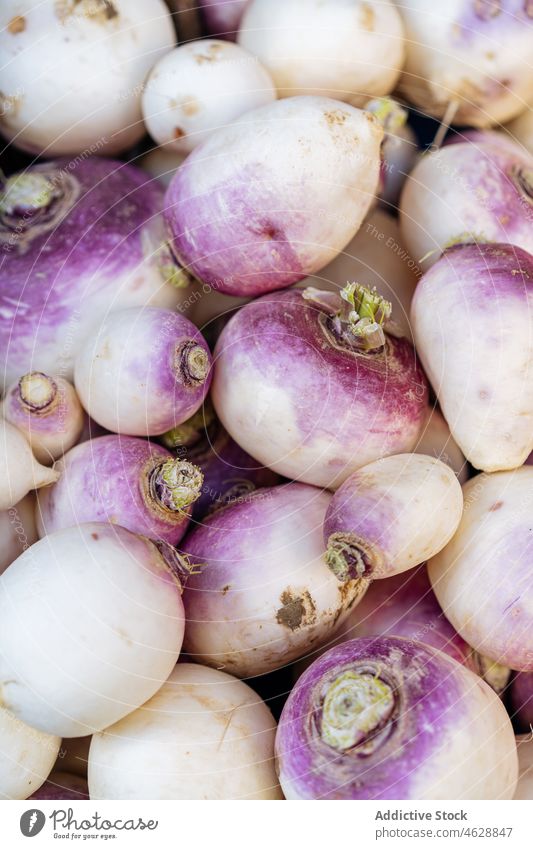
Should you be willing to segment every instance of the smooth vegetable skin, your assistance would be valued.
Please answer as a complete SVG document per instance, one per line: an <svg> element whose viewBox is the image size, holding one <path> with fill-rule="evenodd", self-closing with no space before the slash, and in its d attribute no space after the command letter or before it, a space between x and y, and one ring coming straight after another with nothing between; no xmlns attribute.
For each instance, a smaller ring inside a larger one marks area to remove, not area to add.
<svg viewBox="0 0 533 849"><path fill-rule="evenodd" d="M30 492L20 501L8 510L0 511L0 574L25 550L38 539L35 517L35 495Z"/></svg>
<svg viewBox="0 0 533 849"><path fill-rule="evenodd" d="M402 21L396 5L388 0L330 0L326 3L321 0L251 0L244 12L238 37L239 44L257 56L272 74L280 97L299 95L326 95L362 107L369 98L387 94L393 89L398 79L405 53Z"/></svg>
<svg viewBox="0 0 533 849"><path fill-rule="evenodd" d="M518 248L504 244L458 245L447 250L442 257L421 279L414 295L411 312L416 348L454 438L468 460L477 468L488 472L515 468L523 463L533 448L533 335L531 331L533 316L533 256Z"/></svg>
<svg viewBox="0 0 533 849"><path fill-rule="evenodd" d="M335 293L288 291L265 296L245 306L233 316L219 338L214 354L215 366L212 396L217 415L233 438L252 456L284 476L320 486L336 488L356 469L386 455L410 451L416 443L427 409L427 384L410 342L379 330L370 350L349 316L342 313L344 301ZM369 313L377 316L382 306L380 298L374 302L372 292L363 296Z"/></svg>
<svg viewBox="0 0 533 849"><path fill-rule="evenodd" d="M149 699L168 677L180 653L184 627L184 616L177 562L165 560L153 543L117 526L101 523L91 523L53 533L38 542L16 560L0 578L0 686L3 704L20 719L42 731L67 737L83 736L108 726Z"/></svg>
<svg viewBox="0 0 533 849"><path fill-rule="evenodd" d="M448 109L453 109L451 120L458 125L487 126L507 121L522 111L533 96L533 68L531 64L531 30L533 15L530 3L518 0L448 0L441 4L429 3L425 0L410 0L399 7L406 31L406 63L400 83L400 92L425 113L443 119Z"/></svg>
<svg viewBox="0 0 533 849"><path fill-rule="evenodd" d="M513 471L479 475L473 478L463 487L464 505L463 518L452 541L428 563L428 572L436 596L447 617L461 635L473 648L497 662L519 671L533 672L533 588L530 578L533 547L533 532L531 524L531 495L533 484L533 467L525 466Z"/></svg>
<svg viewBox="0 0 533 849"><path fill-rule="evenodd" d="M87 441L73 448L56 465L61 476L56 485L49 487L38 502L37 517L40 536L65 528L88 522L111 522L135 533L176 545L184 534L189 523L193 502L200 496L203 479L200 469L188 461L175 458L162 446L138 438L110 435Z"/></svg>
<svg viewBox="0 0 533 849"><path fill-rule="evenodd" d="M190 154L176 173L167 191L165 216L174 254L182 265L204 283L228 295L254 296L285 287L324 267L353 238L369 208L378 185L382 128L374 116L327 97L293 97L255 109L221 130Z"/></svg>
<svg viewBox="0 0 533 849"><path fill-rule="evenodd" d="M519 733L533 733L533 672L519 672L514 675L507 692L507 704L510 715L514 725Z"/></svg>
<svg viewBox="0 0 533 849"><path fill-rule="evenodd" d="M445 464L434 458L418 454L401 454L378 460L358 470L345 481L331 499L324 522L324 543L326 547L326 562L335 575L341 580L365 577L375 579L384 578L407 570L423 562L441 550L455 533L461 519L463 504L461 487L453 471Z"/></svg>
<svg viewBox="0 0 533 849"><path fill-rule="evenodd" d="M27 725L15 716L2 704L0 708L0 799L26 799L43 784L50 772L58 754L61 741L60 737L45 733Z"/></svg>
<svg viewBox="0 0 533 849"><path fill-rule="evenodd" d="M161 212L163 205L163 188L139 169L119 162L89 156L81 160L59 160L33 166L4 180L0 187L0 247L5 260L0 269L0 383L7 387L32 370L71 379L74 358L81 343L109 311L136 305L152 304L173 308L184 297L177 285L184 281L169 251Z"/></svg>
<svg viewBox="0 0 533 849"><path fill-rule="evenodd" d="M65 0L61 2L26 0L3 0L0 17L0 62L2 66L2 108L0 112L0 132L18 147L33 154L43 153L47 156L122 152L142 138L144 132L140 104L143 83L152 65L175 44L175 32L164 0Z"/></svg>
<svg viewBox="0 0 533 849"><path fill-rule="evenodd" d="M18 428L4 420L0 420L0 511L10 510L32 490L47 486L57 481L59 474L57 470L40 465L33 455L29 444Z"/></svg>
<svg viewBox="0 0 533 849"><path fill-rule="evenodd" d="M152 307L139 307L110 313L91 337L80 347L75 364L75 385L82 404L93 419L108 430L127 435L140 436L161 434L187 420L200 408L209 389L211 378L211 356L206 342L195 326L186 318L169 310Z"/></svg>
<svg viewBox="0 0 533 849"><path fill-rule="evenodd" d="M367 586L367 580L354 579L341 584L329 570L323 558L322 525L330 497L328 493L306 485L291 483L275 487L256 490L240 503L218 510L184 540L183 547L195 569L187 580L183 597L187 621L184 647L189 656L199 662L224 669L240 677L259 675L283 666L325 641L335 626L361 598Z"/></svg>
<svg viewBox="0 0 533 849"><path fill-rule="evenodd" d="M47 781L29 798L39 800L81 800L89 798L87 781L78 775L74 775L64 772L54 772L49 775Z"/></svg>
<svg viewBox="0 0 533 849"><path fill-rule="evenodd" d="M282 799L274 767L273 749L276 724L267 706L251 688L226 673L195 664L179 663L157 694L146 704L103 732L93 736L89 759L89 783L91 799Z"/></svg>
<svg viewBox="0 0 533 849"><path fill-rule="evenodd" d="M283 709L276 738L276 757L281 787L287 799L512 799L518 775L517 753L512 727L500 699L478 676L431 646L390 636L349 640L325 653L309 667L294 686Z"/></svg>

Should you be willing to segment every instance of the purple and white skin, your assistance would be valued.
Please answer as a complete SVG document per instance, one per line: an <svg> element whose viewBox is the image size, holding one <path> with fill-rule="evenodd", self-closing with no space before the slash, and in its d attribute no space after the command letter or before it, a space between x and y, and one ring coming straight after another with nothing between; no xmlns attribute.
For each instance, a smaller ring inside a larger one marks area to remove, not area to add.
<svg viewBox="0 0 533 849"><path fill-rule="evenodd" d="M458 480L462 485L468 478L468 467L465 457L451 435L450 430L446 421L437 407L434 406L428 410L428 416L414 450L415 453L435 457L452 468Z"/></svg>
<svg viewBox="0 0 533 849"><path fill-rule="evenodd" d="M424 0L410 0L409 5L401 5L401 14L405 27L406 60L398 91L426 114L461 125L483 127L505 122L522 112L533 96L533 68L531 64L531 31L533 12L528 0L449 0L444 4L432 4Z"/></svg>
<svg viewBox="0 0 533 849"><path fill-rule="evenodd" d="M137 307L110 313L80 348L75 363L75 386L84 408L97 423L111 431L127 435L142 436L161 434L189 419L201 406L208 392L211 380L211 356L208 346L198 329L185 317L172 311L154 307Z"/></svg>
<svg viewBox="0 0 533 849"><path fill-rule="evenodd" d="M19 429L4 419L0 419L0 511L8 511L20 502L31 490L38 489L56 482L60 473L55 469L40 464L33 455L30 445Z"/></svg>
<svg viewBox="0 0 533 849"><path fill-rule="evenodd" d="M181 45L160 59L154 66L146 82L142 96L143 117L148 131L155 142L166 150L187 155L216 131L224 127L244 113L272 102L276 99L276 90L268 72L252 54L233 43L212 39L202 39Z"/></svg>
<svg viewBox="0 0 533 849"><path fill-rule="evenodd" d="M0 375L0 384L9 385L31 370L71 379L74 358L82 341L110 310L145 304L174 308L185 296L179 287L186 282L170 253L162 217L163 188L138 168L114 161L90 157L78 162L63 160L33 166L4 180L0 188L0 246L5 259L0 268L0 352L3 365Z"/></svg>
<svg viewBox="0 0 533 849"><path fill-rule="evenodd" d="M533 253L533 230L531 223L533 212L533 157L506 144L489 142L475 144L465 142L445 146L420 158L405 183L400 200L400 221L403 237L409 251L424 270L434 264L448 247L463 243L510 243Z"/></svg>
<svg viewBox="0 0 533 849"><path fill-rule="evenodd" d="M181 540L188 526L193 503L200 495L203 479L201 469L186 460L175 458L162 446L134 437L111 435L87 441L71 449L56 465L60 478L57 484L44 490L36 511L38 529L40 538L59 529L90 522L111 522L143 536L175 545Z"/></svg>
<svg viewBox="0 0 533 849"><path fill-rule="evenodd" d="M447 249L441 258L420 280L412 302L411 317L417 351L455 441L473 466L487 472L516 468L524 463L533 448L533 335L531 331L533 316L533 255L508 244L482 244L478 245L460 245Z"/></svg>
<svg viewBox="0 0 533 849"><path fill-rule="evenodd" d="M27 725L0 704L0 799L26 799L43 784L52 769L60 748L61 740L59 736L48 734Z"/></svg>
<svg viewBox="0 0 533 849"><path fill-rule="evenodd" d="M179 657L184 631L181 570L168 545L162 554L153 542L110 523L91 523L57 531L36 542L0 576L0 685L3 705L22 721L46 733L66 737L86 736L115 722L148 700L166 681Z"/></svg>
<svg viewBox="0 0 533 849"><path fill-rule="evenodd" d="M359 578L379 579L403 572L425 561L443 548L455 533L462 516L463 500L461 487L452 469L436 458L417 454L400 454L379 459L359 469L347 478L333 496L326 513L323 530L327 564L340 581Z"/></svg>
<svg viewBox="0 0 533 849"><path fill-rule="evenodd" d="M311 648L324 642L335 626L359 600L366 589L367 581L359 579L341 583L331 573L323 558L322 523L331 496L326 492L297 482L275 487L255 490L243 501L218 510L184 540L182 546L192 564L199 564L187 579L183 597L187 619L184 650L198 662L224 669L239 677L249 677L272 671L298 658Z"/></svg>
<svg viewBox="0 0 533 849"><path fill-rule="evenodd" d="M8 510L0 511L0 575L21 554L38 539L35 517L35 496L31 491L20 501Z"/></svg>
<svg viewBox="0 0 533 849"><path fill-rule="evenodd" d="M516 730L520 733L533 733L533 672L519 672L514 675L507 692L507 707Z"/></svg>
<svg viewBox="0 0 533 849"><path fill-rule="evenodd" d="M253 110L217 132L190 154L172 179L165 198L165 217L173 251L182 266L206 285L227 294L251 297L286 287L319 270L330 262L356 233L371 204L378 185L383 128L371 114L326 97L292 97Z"/></svg>
<svg viewBox="0 0 533 849"><path fill-rule="evenodd" d="M509 799L514 795L518 774L518 762L512 725L500 700L489 686L471 671L429 645L393 636L352 639L331 649L314 662L295 684L283 709L278 728L275 747L280 783L286 799Z"/></svg>
<svg viewBox="0 0 533 849"><path fill-rule="evenodd" d="M533 484L533 468L525 466L512 471L478 475L464 484L464 513L457 532L447 546L428 563L428 574L436 596L448 619L465 640L477 651L498 663L518 671L533 672L533 587L530 579L533 538L531 530L531 495Z"/></svg>
<svg viewBox="0 0 533 849"><path fill-rule="evenodd" d="M235 42L244 10L249 0L199 0L198 4L201 11L201 15L207 34L213 36Z"/></svg>
<svg viewBox="0 0 533 849"><path fill-rule="evenodd" d="M87 782L84 778L64 772L54 771L36 792L28 798L36 800L78 800L89 799L88 787Z"/></svg>
<svg viewBox="0 0 533 849"><path fill-rule="evenodd" d="M525 111L507 125L505 129L515 143L523 147L533 156L533 109L530 102Z"/></svg>
<svg viewBox="0 0 533 849"><path fill-rule="evenodd" d="M176 44L174 27L166 4L161 0L78 0L74 2L36 2L32 0L2 0L0 19L0 59L3 71L0 116L0 133L26 152L49 156L97 153L116 154L129 148L141 139L145 133L141 112L141 94L144 81L153 64Z"/></svg>
<svg viewBox="0 0 533 849"><path fill-rule="evenodd" d="M40 372L30 372L22 377L8 389L1 405L0 410L5 419L15 426L25 435L37 460L44 464L50 464L76 444L82 433L84 425L84 412L73 386L62 377L52 377Z"/></svg>
<svg viewBox="0 0 533 849"><path fill-rule="evenodd" d="M394 89L405 57L404 30L400 14L394 3L389 0L328 0L327 4L320 0L251 0L244 13L237 42L254 54L271 73L281 98L297 95L325 95L361 107L369 98L384 96Z"/></svg>
<svg viewBox="0 0 533 849"><path fill-rule="evenodd" d="M526 735L520 735L516 737L519 763L519 778L514 797L513 798L517 800L533 800L533 737L531 732Z"/></svg>
<svg viewBox="0 0 533 849"><path fill-rule="evenodd" d="M409 340L389 334L383 326L391 305L366 288L350 285L343 292L344 298L333 292L310 290L273 293L244 306L232 317L220 336L214 353L215 371L211 396L217 413L225 428L245 451L281 475L323 487L336 488L355 470L385 455L412 451L427 413L427 383Z"/></svg>

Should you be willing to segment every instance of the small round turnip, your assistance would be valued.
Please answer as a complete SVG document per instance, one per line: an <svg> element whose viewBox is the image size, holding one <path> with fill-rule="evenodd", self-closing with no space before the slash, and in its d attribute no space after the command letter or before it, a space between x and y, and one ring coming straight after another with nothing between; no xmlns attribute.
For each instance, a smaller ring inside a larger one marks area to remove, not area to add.
<svg viewBox="0 0 533 849"><path fill-rule="evenodd" d="M188 319L171 311L153 307L139 307L110 313L97 330L81 347L75 362L75 385L82 404L93 419L103 427L121 434L142 436L161 434L186 420L199 409L208 391L211 378L211 358L208 346L198 330Z"/></svg>
<svg viewBox="0 0 533 849"><path fill-rule="evenodd" d="M238 43L257 56L270 71L281 97L318 94L333 97L360 107L370 98L387 94L395 87L404 59L404 31L400 15L394 3L388 0L318 0L251 0L244 12L238 36Z"/></svg>
<svg viewBox="0 0 533 849"><path fill-rule="evenodd" d="M228 42L206 39L184 44L164 56L153 68L147 80L142 99L143 117L151 137L165 149L187 154L203 142L215 131L224 127L244 113L272 102L276 99L276 91L269 74L256 58L239 46Z"/></svg>
<svg viewBox="0 0 533 849"><path fill-rule="evenodd" d="M92 799L200 799L221 800L282 798L274 767L273 749L276 724L267 706L251 688L226 673L194 664L180 663L157 694L146 704L103 732L93 736L89 758L89 786Z"/></svg>
<svg viewBox="0 0 533 849"><path fill-rule="evenodd" d="M184 627L184 614L177 565L172 559L166 561L152 542L111 524L92 523L55 532L36 543L16 560L0 577L0 686L3 704L19 718L38 729L66 737L86 735L106 727L138 707L153 695L168 677L180 653Z"/></svg>
<svg viewBox="0 0 533 849"><path fill-rule="evenodd" d="M7 421L0 419L0 512L11 509L26 496L30 490L47 486L57 481L59 474L57 470L43 466L36 460L26 439L16 427Z"/></svg>
<svg viewBox="0 0 533 849"><path fill-rule="evenodd" d="M26 799L43 784L50 773L59 751L61 741L60 737L45 733L27 725L16 717L0 703L0 799Z"/></svg>
<svg viewBox="0 0 533 849"><path fill-rule="evenodd" d="M520 671L533 671L533 587L530 580L530 567L533 548L532 510L533 468L525 466L513 471L479 475L466 483L463 488L465 506L462 520L454 537L442 551L429 561L428 572L435 594L448 619L465 640L475 649L498 663Z"/></svg>
<svg viewBox="0 0 533 849"><path fill-rule="evenodd" d="M20 501L8 510L0 511L0 574L24 551L38 539L35 517L35 495L30 492Z"/></svg>
<svg viewBox="0 0 533 849"><path fill-rule="evenodd" d="M287 799L509 799L514 795L518 774L517 752L512 727L501 701L485 682L454 660L430 646L395 636L353 639L331 649L314 662L298 680L283 709L276 738L276 758L281 787Z"/></svg>

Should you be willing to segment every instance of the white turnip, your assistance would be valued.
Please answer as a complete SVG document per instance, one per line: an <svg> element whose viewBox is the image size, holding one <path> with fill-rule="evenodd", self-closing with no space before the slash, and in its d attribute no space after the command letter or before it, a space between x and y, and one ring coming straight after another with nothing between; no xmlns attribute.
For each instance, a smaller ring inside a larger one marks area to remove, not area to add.
<svg viewBox="0 0 533 849"><path fill-rule="evenodd" d="M43 466L36 460L26 439L16 427L7 421L0 419L0 512L11 509L26 496L31 490L50 485L58 480L59 474L57 470Z"/></svg>

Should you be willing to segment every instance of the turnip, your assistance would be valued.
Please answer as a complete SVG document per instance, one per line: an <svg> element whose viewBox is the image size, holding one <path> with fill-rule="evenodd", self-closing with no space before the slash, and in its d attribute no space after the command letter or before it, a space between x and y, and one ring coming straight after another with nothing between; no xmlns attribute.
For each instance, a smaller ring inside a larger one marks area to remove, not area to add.
<svg viewBox="0 0 533 849"><path fill-rule="evenodd" d="M184 647L190 657L200 662L226 670L240 677L259 675L289 663L326 639L333 628L361 598L367 586L367 580L355 579L341 584L330 572L323 558L322 523L330 498L329 494L306 485L290 483L275 487L256 490L240 502L217 511L187 537L183 546L191 562L199 565L187 580L184 597L187 621Z"/></svg>
<svg viewBox="0 0 533 849"><path fill-rule="evenodd" d="M22 500L9 509L0 512L0 574L25 550L38 539L35 518L35 498L33 493L28 493Z"/></svg>
<svg viewBox="0 0 533 849"><path fill-rule="evenodd" d="M450 115L453 122L460 125L487 126L506 121L523 111L526 102L533 97L533 67L531 63L531 26L533 14L530 4L521 0L502 3L497 0L449 0L444 4L429 3L425 0L412 0L407 4L401 4L400 11L405 27L406 62L399 89L412 103L439 119Z"/></svg>
<svg viewBox="0 0 533 849"><path fill-rule="evenodd" d="M316 94L334 97L357 106L364 106L365 100L390 93L397 82L404 59L404 32L400 15L391 0L328 0L327 4L319 0L251 0L244 12L238 36L238 42L257 57L270 70L281 97Z"/></svg>
<svg viewBox="0 0 533 849"><path fill-rule="evenodd" d="M428 572L435 594L448 619L465 640L479 652L499 663L520 671L533 671L533 588L530 578L533 545L532 514L533 468L525 466L514 471L480 475L467 482L463 487L465 508L458 530L446 547L428 563Z"/></svg>
<svg viewBox="0 0 533 849"><path fill-rule="evenodd" d="M201 470L186 460L176 459L163 447L138 438L110 435L87 441L71 449L56 466L61 476L57 484L47 489L46 494L38 503L38 525L40 537L60 529L88 522L111 522L139 534L175 545L182 537L188 525L193 502L200 496L203 478Z"/></svg>
<svg viewBox="0 0 533 849"><path fill-rule="evenodd" d="M59 474L57 470L43 466L36 460L26 439L15 426L4 420L0 419L0 511L10 510L28 494L30 490L47 486L57 481Z"/></svg>
<svg viewBox="0 0 533 849"><path fill-rule="evenodd" d="M507 125L506 130L514 141L525 148L529 153L533 155L533 108L530 104L522 114Z"/></svg>
<svg viewBox="0 0 533 849"><path fill-rule="evenodd" d="M87 781L78 775L74 775L64 772L52 772L45 783L29 798L39 800L81 800L89 798Z"/></svg>
<svg viewBox="0 0 533 849"><path fill-rule="evenodd" d="M243 307L231 319L217 342L212 397L217 414L230 434L251 456L283 475L320 486L337 487L355 470L385 455L412 450L426 415L427 385L410 342L387 333L382 326L391 306L375 293L361 287L348 286L342 299L336 293L305 290L270 294Z"/></svg>
<svg viewBox="0 0 533 849"><path fill-rule="evenodd" d="M111 727L93 737L89 757L89 783L91 799L282 799L274 767L273 749L276 724L267 706L251 688L226 673L195 664L180 663L160 690L149 702Z"/></svg>
<svg viewBox="0 0 533 849"><path fill-rule="evenodd" d="M513 244L533 253L533 157L511 148L509 144L489 142L473 144L465 142L446 146L421 158L405 182L400 201L400 222L405 243L412 256L426 269L438 260L443 250L453 244L469 242L499 242Z"/></svg>
<svg viewBox="0 0 533 849"><path fill-rule="evenodd" d="M199 5L207 33L222 38L230 40L235 40L243 13L249 0L199 0Z"/></svg>
<svg viewBox="0 0 533 849"><path fill-rule="evenodd" d="M203 142L216 130L225 126L246 112L272 102L276 99L276 91L268 71L247 51L233 43L210 39L186 43L166 54L153 68L147 80L142 99L143 116L147 129L154 140L165 149L187 154Z"/></svg>
<svg viewBox="0 0 533 849"><path fill-rule="evenodd" d="M51 377L41 372L29 372L8 389L1 406L2 415L25 435L37 460L44 464L49 464L71 448L78 440L82 432L84 423L84 413L73 386L61 377Z"/></svg>
<svg viewBox="0 0 533 849"><path fill-rule="evenodd" d="M517 736L517 745L519 764L519 778L514 797L513 798L517 800L533 800L533 736L530 734Z"/></svg>
<svg viewBox="0 0 533 849"><path fill-rule="evenodd" d="M168 677L180 653L184 627L184 616L177 562L164 559L152 542L111 524L91 523L53 533L38 542L16 560L0 578L0 686L3 704L19 718L38 729L66 737L83 736L106 727L138 707L154 694Z"/></svg>
<svg viewBox="0 0 533 849"><path fill-rule="evenodd" d="M26 799L43 784L50 772L58 753L61 741L59 737L44 733L23 723L0 703L0 799Z"/></svg>
<svg viewBox="0 0 533 849"><path fill-rule="evenodd" d="M533 256L518 248L503 244L456 246L447 250L442 257L422 278L414 295L411 314L416 347L454 439L468 460L477 468L488 472L515 468L523 463L533 448Z"/></svg>
<svg viewBox="0 0 533 849"><path fill-rule="evenodd" d="M208 391L211 378L211 358L208 346L196 327L184 317L171 311L153 307L136 307L109 313L93 336L88 337L78 353L75 364L75 385L82 404L95 421L109 430L129 435L154 435L163 433L186 420L199 409Z"/></svg>
<svg viewBox="0 0 533 849"><path fill-rule="evenodd" d="M461 519L463 503L461 487L452 469L436 458L417 454L400 454L375 461L361 468L348 477L331 499L324 522L324 541L326 548L326 562L335 575L342 581L364 577L375 579L385 578L405 571L423 562L441 550L455 533Z"/></svg>
<svg viewBox="0 0 533 849"><path fill-rule="evenodd" d="M0 113L0 129L3 135L25 151L47 156L121 152L137 142L144 134L140 104L143 82L152 65L175 45L175 33L169 13L162 0L62 0L55 2L51 0L3 0L0 21L0 63L2 67L2 109Z"/></svg>
<svg viewBox="0 0 533 849"><path fill-rule="evenodd" d="M533 672L519 672L514 675L507 692L507 705L511 718L516 729L521 733L533 732Z"/></svg>
<svg viewBox="0 0 533 849"><path fill-rule="evenodd" d="M470 671L435 648L396 636L352 639L328 651L308 668L291 691L282 713L276 738L276 757L281 787L287 799L512 799L518 775L517 752L512 728L502 703L488 685Z"/></svg>
<svg viewBox="0 0 533 849"><path fill-rule="evenodd" d="M468 480L468 467L464 456L452 436L447 423L437 407L432 407L428 412L428 416L417 443L414 449L415 453L432 456L442 461L452 468L461 484Z"/></svg>
<svg viewBox="0 0 533 849"><path fill-rule="evenodd" d="M90 158L42 164L8 178L0 188L0 330L1 384L9 385L31 370L70 379L74 357L81 342L111 309L151 303L164 307L175 307L184 295L177 285L184 280L169 252L161 211L163 204L163 188L134 167L113 161Z"/></svg>
<svg viewBox="0 0 533 849"><path fill-rule="evenodd" d="M382 127L374 116L326 97L297 97L275 102L251 111L217 132L190 154L176 173L167 191L165 214L174 252L183 266L205 284L227 294L251 296L286 287L325 266L355 235L371 203L378 184Z"/></svg>

